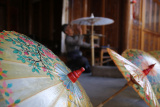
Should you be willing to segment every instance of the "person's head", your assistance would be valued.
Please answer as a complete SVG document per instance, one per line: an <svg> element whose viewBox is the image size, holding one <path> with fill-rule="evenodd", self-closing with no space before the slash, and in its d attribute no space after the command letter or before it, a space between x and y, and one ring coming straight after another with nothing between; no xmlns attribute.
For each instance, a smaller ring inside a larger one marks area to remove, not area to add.
<svg viewBox="0 0 160 107"><path fill-rule="evenodd" d="M66 34L70 36L73 36L74 31L73 30L70 24L63 24L62 27L62 31Z"/></svg>

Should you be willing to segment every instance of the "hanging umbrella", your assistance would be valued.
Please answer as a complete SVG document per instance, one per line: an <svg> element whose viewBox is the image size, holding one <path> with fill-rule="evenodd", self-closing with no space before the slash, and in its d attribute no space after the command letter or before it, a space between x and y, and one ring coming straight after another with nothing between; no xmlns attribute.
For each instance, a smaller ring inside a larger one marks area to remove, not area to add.
<svg viewBox="0 0 160 107"><path fill-rule="evenodd" d="M157 98L158 99L160 99L160 63L152 56L148 53L145 52L141 50L135 49L129 49L125 50L122 54L122 56L129 60L130 61L139 68L143 70L149 68L150 65L155 64L155 65L151 71L147 74L147 77L150 83Z"/></svg>
<svg viewBox="0 0 160 107"><path fill-rule="evenodd" d="M76 81L79 76L84 70L84 68L71 72L69 68L65 66L65 65L57 56L44 46L22 34L12 31L5 31L0 33L0 93L0 104L2 107L6 106L11 107L64 107L77 107L79 106L84 107L84 106L88 107L92 106L90 101L84 90L78 81Z"/></svg>
<svg viewBox="0 0 160 107"><path fill-rule="evenodd" d="M113 98L115 96L125 89L129 86L132 86L133 88L146 103L151 107L159 107L159 104L155 95L149 81L148 80L145 73L140 69L129 61L123 57L118 54L114 51L108 48L108 50L107 48L109 54L116 65L122 74L128 82L124 85L124 87L112 96L100 104L99 107L101 107L107 102ZM154 65L150 68L145 70L149 72L154 66Z"/></svg>
<svg viewBox="0 0 160 107"><path fill-rule="evenodd" d="M115 22L111 19L102 17L94 17L93 13L92 15L91 13L91 17L86 17L77 19L72 21L71 24L86 25L91 26L91 52L92 66L94 66L94 61L95 63L94 59L95 55L94 54L94 36L93 38L94 34L93 31L94 33L94 26L98 26L107 25L114 23Z"/></svg>
<svg viewBox="0 0 160 107"><path fill-rule="evenodd" d="M149 53L154 57L160 62L160 51L150 51Z"/></svg>

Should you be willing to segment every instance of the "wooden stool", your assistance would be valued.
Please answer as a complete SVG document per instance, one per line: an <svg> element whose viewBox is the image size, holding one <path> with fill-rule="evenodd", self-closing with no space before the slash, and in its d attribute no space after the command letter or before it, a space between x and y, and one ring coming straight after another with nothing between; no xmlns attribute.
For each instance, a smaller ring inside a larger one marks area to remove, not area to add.
<svg viewBox="0 0 160 107"><path fill-rule="evenodd" d="M112 60L110 57L111 56L107 56L103 54L108 53L107 50L108 49L103 48L101 49L100 58L100 66L104 65L103 64L108 62ZM108 60L103 60L106 59Z"/></svg>

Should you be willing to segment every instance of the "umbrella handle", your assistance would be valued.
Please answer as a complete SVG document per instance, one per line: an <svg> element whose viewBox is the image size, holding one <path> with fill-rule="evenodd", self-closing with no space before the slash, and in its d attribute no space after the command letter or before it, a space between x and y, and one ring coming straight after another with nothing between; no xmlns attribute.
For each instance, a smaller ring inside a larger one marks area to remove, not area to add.
<svg viewBox="0 0 160 107"><path fill-rule="evenodd" d="M122 88L110 97L98 105L97 107L104 107L102 106L114 97L127 88L132 81L129 81L129 82L125 84Z"/></svg>

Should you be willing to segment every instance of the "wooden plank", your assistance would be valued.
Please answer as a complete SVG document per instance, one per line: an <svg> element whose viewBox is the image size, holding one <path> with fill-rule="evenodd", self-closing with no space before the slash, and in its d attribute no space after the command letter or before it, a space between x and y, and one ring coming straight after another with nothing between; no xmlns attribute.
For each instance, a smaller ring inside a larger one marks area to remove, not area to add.
<svg viewBox="0 0 160 107"><path fill-rule="evenodd" d="M87 17L87 10L88 10L87 6L88 8L87 4L88 6L88 1L87 0L83 0L83 5L81 6L84 6L80 8L83 8L83 12L82 10L83 16L81 17ZM87 34L87 26L82 26L82 28L83 34Z"/></svg>
<svg viewBox="0 0 160 107"><path fill-rule="evenodd" d="M160 29L160 5L158 5L159 9L158 7L159 11L159 13L158 20L159 18L158 22L159 24L158 25L158 29ZM160 30L158 30L158 33L160 33Z"/></svg>
<svg viewBox="0 0 160 107"><path fill-rule="evenodd" d="M142 2L141 6L142 4L141 10L142 8L142 22L141 35L141 48L139 49L144 50L144 31L143 31L145 23L145 8L146 0L142 0L141 2Z"/></svg>
<svg viewBox="0 0 160 107"><path fill-rule="evenodd" d="M149 2L149 9L145 9L149 11L148 15L149 13L149 23L148 21L149 25L149 29L151 29L152 21L152 4L151 0L149 0L150 4Z"/></svg>
<svg viewBox="0 0 160 107"><path fill-rule="evenodd" d="M156 33L156 22L157 16L156 18L157 14L156 15L157 11L157 5L158 4L154 3L154 8L153 6L154 10L154 22L153 20L154 26L154 30Z"/></svg>

